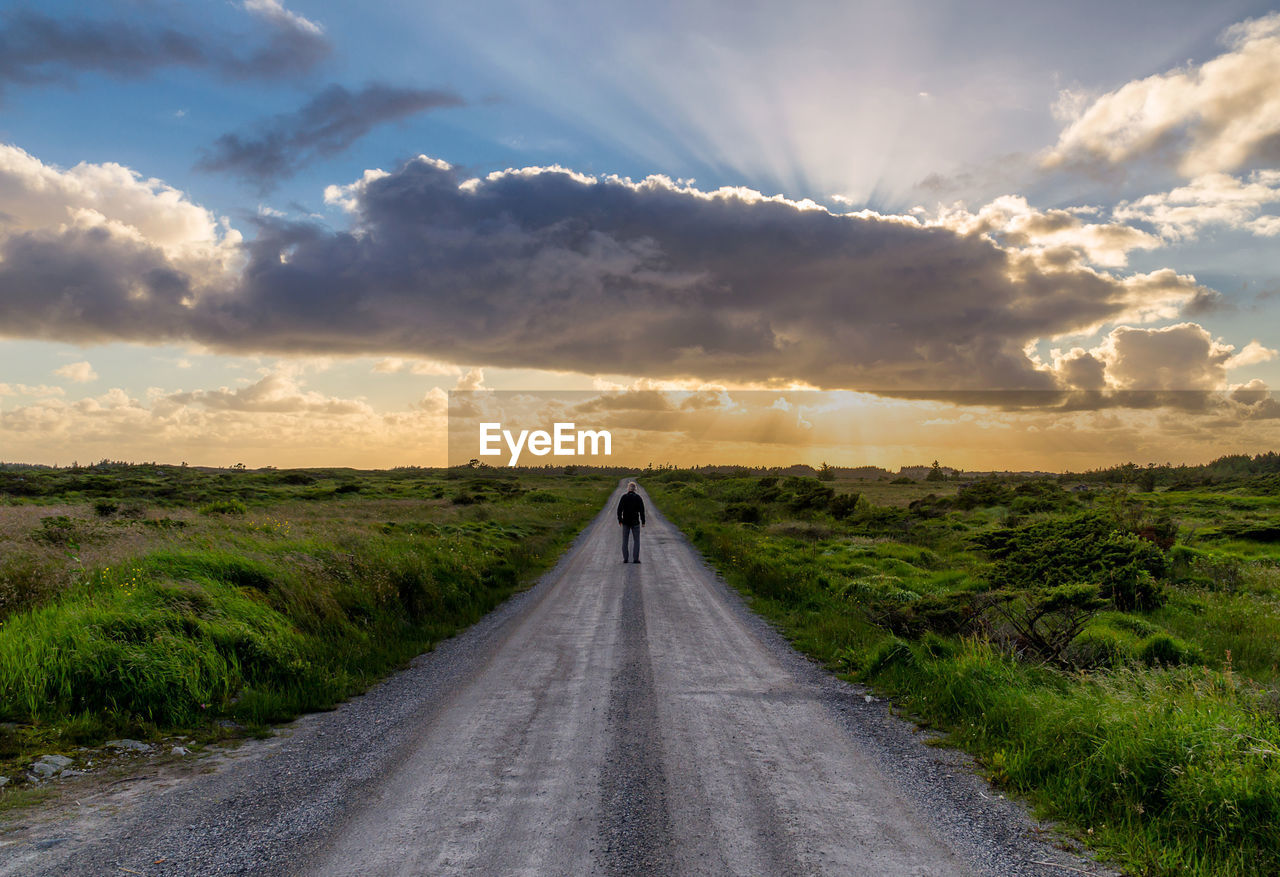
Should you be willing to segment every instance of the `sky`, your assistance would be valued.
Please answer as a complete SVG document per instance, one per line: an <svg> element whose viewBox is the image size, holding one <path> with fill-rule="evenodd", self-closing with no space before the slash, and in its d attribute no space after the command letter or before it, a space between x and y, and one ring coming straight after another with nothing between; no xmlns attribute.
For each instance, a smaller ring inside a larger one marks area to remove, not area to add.
<svg viewBox="0 0 1280 877"><path fill-rule="evenodd" d="M391 2L107 0L94 4L0 2L0 461L69 465L103 459L259 467L444 465L452 391L525 393L542 404L507 411L525 429L561 415L621 430L626 462L907 465L939 461L962 469L1080 469L1130 462L1196 462L1280 445L1280 6L1253 2L819 2Z"/></svg>

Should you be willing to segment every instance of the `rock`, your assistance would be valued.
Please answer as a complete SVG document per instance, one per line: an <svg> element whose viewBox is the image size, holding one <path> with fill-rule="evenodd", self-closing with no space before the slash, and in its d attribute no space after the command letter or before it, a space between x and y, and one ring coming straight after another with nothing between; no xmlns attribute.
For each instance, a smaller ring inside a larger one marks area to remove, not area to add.
<svg viewBox="0 0 1280 877"><path fill-rule="evenodd" d="M55 754L50 754L39 757L38 761L47 764L52 765L55 769L60 770L68 768L75 760L66 756Z"/></svg>
<svg viewBox="0 0 1280 877"><path fill-rule="evenodd" d="M41 761L32 763L31 768L34 775L40 780L44 780L52 778L59 770L52 765Z"/></svg>
<svg viewBox="0 0 1280 877"><path fill-rule="evenodd" d="M107 741L106 747L112 749L144 753L152 751L152 746L143 742L127 738L123 739Z"/></svg>
<svg viewBox="0 0 1280 877"><path fill-rule="evenodd" d="M178 745L174 745L171 750L171 754L180 756L184 756L190 754L190 750L186 747Z"/></svg>
<svg viewBox="0 0 1280 877"><path fill-rule="evenodd" d="M0 776L0 788L5 787L11 780L6 776Z"/></svg>

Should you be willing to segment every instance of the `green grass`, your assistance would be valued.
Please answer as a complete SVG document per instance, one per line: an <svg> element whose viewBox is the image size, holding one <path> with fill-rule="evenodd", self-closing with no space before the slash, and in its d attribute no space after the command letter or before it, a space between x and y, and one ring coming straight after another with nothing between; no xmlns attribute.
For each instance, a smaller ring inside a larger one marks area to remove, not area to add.
<svg viewBox="0 0 1280 877"><path fill-rule="evenodd" d="M1280 544L1269 541L1266 512L1276 497L1206 491L1179 491L1137 496L1114 490L1074 496L1048 483L1007 482L930 497L919 485L878 484L850 511L847 505L796 507L812 488L786 480L669 471L647 485L655 500L741 592L800 649L849 679L866 682L976 756L993 782L1018 794L1133 874L1215 877L1280 873L1280 704L1276 666L1280 656ZM1059 653L1037 652L1012 624L1053 599L1068 601L1058 621L1079 610L1080 623ZM836 484L839 494L861 485Z"/></svg>
<svg viewBox="0 0 1280 877"><path fill-rule="evenodd" d="M0 512L5 538L0 556L0 638L0 729L0 773L13 777L36 754L96 743L114 736L155 737L179 732L218 736L228 719L246 734L309 710L329 708L479 618L546 568L600 507L617 480L611 475L447 471L342 475L347 488L319 502L296 494L331 480L315 471L262 488L260 473L209 473L185 501L167 492L155 506L135 488L158 479L125 466L92 478L118 477L140 513L120 517L117 504L88 499L58 471L53 476L64 491L22 497ZM240 478L267 494L246 502ZM447 496L464 489L473 501L457 506ZM16 794L13 783L0 797Z"/></svg>

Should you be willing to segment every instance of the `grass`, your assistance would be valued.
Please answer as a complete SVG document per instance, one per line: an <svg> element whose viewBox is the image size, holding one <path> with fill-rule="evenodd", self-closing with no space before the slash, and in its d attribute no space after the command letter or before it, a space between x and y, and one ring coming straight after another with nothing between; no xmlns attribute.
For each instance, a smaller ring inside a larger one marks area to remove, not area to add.
<svg viewBox="0 0 1280 877"><path fill-rule="evenodd" d="M838 482L824 503L813 480L671 471L647 482L654 499L749 600L800 648L846 678L869 684L976 756L993 782L1022 796L1132 874L1214 876L1280 874L1280 692L1277 688L1280 634L1280 543L1269 541L1275 495L1248 496L1239 489L1139 493L1103 488L1077 494L1051 482L1007 481L923 492L926 486Z"/></svg>
<svg viewBox="0 0 1280 877"><path fill-rule="evenodd" d="M206 737L255 731L308 710L329 708L477 619L548 567L603 503L616 481L613 475L410 470L376 473L195 472L177 467L113 466L71 478L66 470L24 471L25 489L0 510L0 774L18 778L32 757L122 736L152 738L182 732ZM11 782L0 797L17 795L24 784Z"/></svg>

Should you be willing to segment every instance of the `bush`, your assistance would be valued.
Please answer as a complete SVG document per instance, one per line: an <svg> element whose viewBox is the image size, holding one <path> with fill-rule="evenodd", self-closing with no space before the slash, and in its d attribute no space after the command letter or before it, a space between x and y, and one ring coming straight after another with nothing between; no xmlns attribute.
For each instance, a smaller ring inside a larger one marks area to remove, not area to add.
<svg viewBox="0 0 1280 877"><path fill-rule="evenodd" d="M979 507L986 507L1010 504L1014 492L1006 485L993 479L980 481L972 484L964 485L958 491L954 501L957 509L967 510Z"/></svg>
<svg viewBox="0 0 1280 877"><path fill-rule="evenodd" d="M313 476L305 472L299 471L282 472L277 478L278 483L286 485L310 485L316 483L317 479Z"/></svg>
<svg viewBox="0 0 1280 877"><path fill-rule="evenodd" d="M1086 670L1113 669L1132 663L1136 657L1131 639L1107 628L1091 628L1083 632L1062 650L1062 659L1064 664L1075 669Z"/></svg>
<svg viewBox="0 0 1280 877"><path fill-rule="evenodd" d="M857 509L862 496L857 493L849 493L835 495L829 503L828 510L836 520L843 520L852 516Z"/></svg>
<svg viewBox="0 0 1280 877"><path fill-rule="evenodd" d="M79 540L79 529L76 521L65 515L55 515L41 518L41 524L32 534L32 539L59 547L68 547L76 544Z"/></svg>
<svg viewBox="0 0 1280 877"><path fill-rule="evenodd" d="M915 664L915 656L908 643L897 637L890 637L879 644L869 657L862 672L864 678L871 679L894 667L909 667Z"/></svg>
<svg viewBox="0 0 1280 877"><path fill-rule="evenodd" d="M788 506L794 511L817 510L823 509L828 506L835 494L834 489L814 478L788 478L785 486L792 492L787 499Z"/></svg>
<svg viewBox="0 0 1280 877"><path fill-rule="evenodd" d="M1119 609L1151 609L1163 604L1163 592L1155 580L1168 574L1168 561L1163 551L1156 545L1130 533L1117 530L1109 519L1097 513L1085 513L1070 517L1005 528L978 537L974 543L986 549L995 562L991 577L1003 586L1014 588L1039 588L1093 581L1101 586L1103 593Z"/></svg>
<svg viewBox="0 0 1280 877"><path fill-rule="evenodd" d="M758 523L762 520L761 510L757 504L744 502L735 502L725 506L721 514L721 519L727 522Z"/></svg>
<svg viewBox="0 0 1280 877"><path fill-rule="evenodd" d="M1203 663L1203 657L1196 648L1174 637L1163 633L1152 636L1142 644L1136 657L1148 666L1176 666Z"/></svg>

